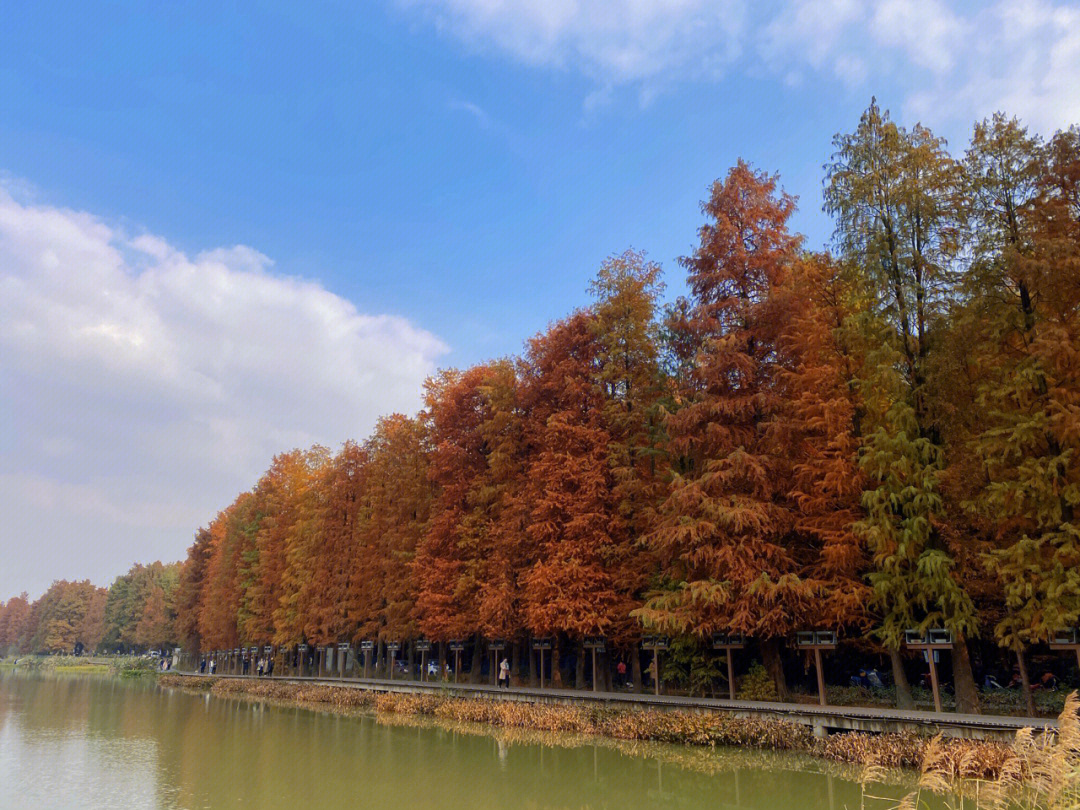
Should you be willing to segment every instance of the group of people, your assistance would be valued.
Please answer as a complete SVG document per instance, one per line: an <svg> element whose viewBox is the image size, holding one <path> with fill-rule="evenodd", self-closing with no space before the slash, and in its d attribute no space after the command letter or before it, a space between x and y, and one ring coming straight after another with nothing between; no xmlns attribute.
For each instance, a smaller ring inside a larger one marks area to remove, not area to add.
<svg viewBox="0 0 1080 810"><path fill-rule="evenodd" d="M255 672L258 677L269 676L273 675L274 663L273 657L264 656L256 659L255 664ZM216 659L212 657L200 659L199 670L200 674L210 674L212 675L216 673ZM251 662L250 658L246 657L242 659L241 670L244 675L249 674Z"/></svg>
<svg viewBox="0 0 1080 810"><path fill-rule="evenodd" d="M272 675L274 664L273 658L268 656L262 656L255 659L255 672L258 677L268 676ZM245 675L249 674L252 659L245 657L242 661L242 673Z"/></svg>

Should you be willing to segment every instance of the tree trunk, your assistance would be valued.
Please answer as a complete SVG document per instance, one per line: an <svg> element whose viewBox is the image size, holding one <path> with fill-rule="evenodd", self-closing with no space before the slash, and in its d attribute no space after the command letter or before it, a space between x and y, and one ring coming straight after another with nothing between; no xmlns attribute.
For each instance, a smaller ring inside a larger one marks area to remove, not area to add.
<svg viewBox="0 0 1080 810"><path fill-rule="evenodd" d="M915 704L899 650L889 649L888 652L890 659L896 695L897 709L913 709Z"/></svg>
<svg viewBox="0 0 1080 810"><path fill-rule="evenodd" d="M438 656L439 662L438 679L441 680L445 677L446 673L447 653L447 643L441 640L438 644Z"/></svg>
<svg viewBox="0 0 1080 810"><path fill-rule="evenodd" d="M561 671L559 649L559 639L558 634L552 634L552 644L550 652L551 670L551 686L557 688L562 688L564 684Z"/></svg>
<svg viewBox="0 0 1080 810"><path fill-rule="evenodd" d="M613 676L612 667L612 659L610 654L605 650L600 656L601 675L602 679L600 688L604 691L609 692L613 691L613 687L612 680Z"/></svg>
<svg viewBox="0 0 1080 810"><path fill-rule="evenodd" d="M640 653L636 647L632 647L630 654L632 685L632 691L636 693L641 693L643 689L642 678L642 672L640 660Z"/></svg>
<svg viewBox="0 0 1080 810"><path fill-rule="evenodd" d="M586 654L582 641L577 644L576 655L575 680L575 689L586 689L585 674L585 660ZM595 681L596 673L593 672L593 677Z"/></svg>
<svg viewBox="0 0 1080 810"><path fill-rule="evenodd" d="M531 688L538 688L539 671L538 666L541 654L532 649L532 635L526 637L525 645L527 665L528 683Z"/></svg>
<svg viewBox="0 0 1080 810"><path fill-rule="evenodd" d="M471 662L469 682L473 684L479 684L482 680L482 672L484 657L482 638L478 635L475 637Z"/></svg>
<svg viewBox="0 0 1080 810"><path fill-rule="evenodd" d="M953 650L953 678L957 713L980 714L978 689L974 679L968 646L964 637L958 634Z"/></svg>
<svg viewBox="0 0 1080 810"><path fill-rule="evenodd" d="M1024 653L1022 649L1019 649L1015 652L1021 677L1021 687L1027 713L1029 717L1035 717L1035 708L1034 699Z"/></svg>
<svg viewBox="0 0 1080 810"><path fill-rule="evenodd" d="M511 646L511 674L520 681L523 680L522 655L521 654L522 651L520 642L514 641Z"/></svg>
<svg viewBox="0 0 1080 810"><path fill-rule="evenodd" d="M772 678L776 687L778 699L783 702L789 702L790 694L785 678L780 650L780 641L777 637L761 641L761 650L764 666Z"/></svg>
<svg viewBox="0 0 1080 810"><path fill-rule="evenodd" d="M385 642L379 640L378 644L376 664L376 673L375 678L381 676L385 679L389 673L388 664L388 654L386 649Z"/></svg>
<svg viewBox="0 0 1080 810"><path fill-rule="evenodd" d="M411 680L415 680L415 655L414 642L410 640L406 642L407 656L407 664L408 670L407 679Z"/></svg>

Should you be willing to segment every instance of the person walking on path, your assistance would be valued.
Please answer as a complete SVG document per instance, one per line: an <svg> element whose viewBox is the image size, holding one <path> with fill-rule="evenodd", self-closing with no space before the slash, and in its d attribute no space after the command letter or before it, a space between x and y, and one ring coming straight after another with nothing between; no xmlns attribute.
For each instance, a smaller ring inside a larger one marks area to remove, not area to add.
<svg viewBox="0 0 1080 810"><path fill-rule="evenodd" d="M500 688L508 688L510 684L510 669L508 661L505 658L500 662L498 679Z"/></svg>

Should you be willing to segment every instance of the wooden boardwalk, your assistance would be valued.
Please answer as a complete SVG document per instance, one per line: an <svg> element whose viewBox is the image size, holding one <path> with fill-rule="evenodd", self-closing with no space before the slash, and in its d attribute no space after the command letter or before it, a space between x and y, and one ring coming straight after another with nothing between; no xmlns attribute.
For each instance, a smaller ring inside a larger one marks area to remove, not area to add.
<svg viewBox="0 0 1080 810"><path fill-rule="evenodd" d="M597 704L611 707L675 709L726 713L735 717L783 720L807 726L820 736L839 731L861 731L877 733L913 731L922 734L941 734L945 736L1008 741L1022 728L1055 729L1058 722L1053 719L974 714L939 713L931 711L850 706L838 707L813 704L731 700L621 692L595 692L587 690L517 687L502 689L492 685L401 680L298 676L262 677L220 674L212 676L175 670L173 674L196 678L208 677L311 684L396 693L431 693L449 696L570 705Z"/></svg>

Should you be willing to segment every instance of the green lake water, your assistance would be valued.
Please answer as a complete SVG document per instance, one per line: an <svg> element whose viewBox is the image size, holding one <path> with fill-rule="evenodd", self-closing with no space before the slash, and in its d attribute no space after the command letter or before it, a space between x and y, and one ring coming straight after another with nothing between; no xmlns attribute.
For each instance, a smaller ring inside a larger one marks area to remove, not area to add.
<svg viewBox="0 0 1080 810"><path fill-rule="evenodd" d="M152 683L103 676L39 675L2 671L0 675L0 809L15 810L98 808L235 808L239 810L336 810L340 808L378 808L382 810L503 810L559 808L763 810L833 810L886 808L890 803L865 798L850 769L812 759L768 752L622 744L611 741L431 724L405 718L392 722L161 688ZM906 791L896 785L872 785L867 792L898 797Z"/></svg>

